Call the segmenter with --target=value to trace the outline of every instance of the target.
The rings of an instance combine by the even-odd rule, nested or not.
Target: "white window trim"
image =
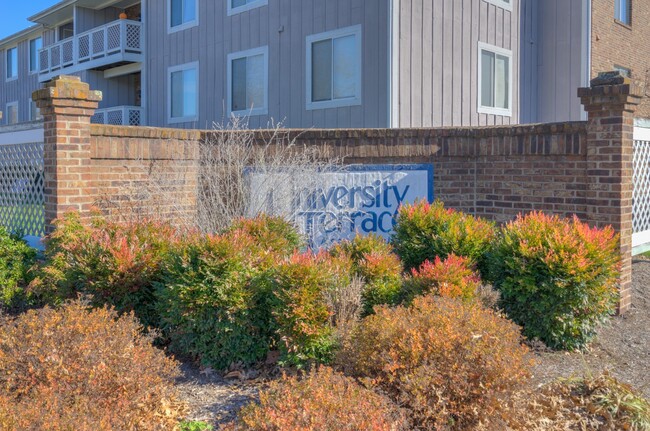
[[[19,105],[18,101],[14,101],[6,104],[6,114],[7,112],[6,120],[5,124],[8,125],[17,124],[20,122]],[[16,123],[10,123],[9,120],[9,107],[13,107],[11,106],[15,106],[16,110]]]
[[[171,1],[173,0],[166,0],[167,8],[167,12],[166,16],[167,22],[167,30],[168,34],[170,34],[185,30],[199,25],[199,5],[198,0],[194,0],[195,4],[196,15],[194,19],[185,23],[175,26],[171,26],[171,16],[172,12]]]
[[[168,68],[167,79],[167,118],[168,124],[172,124],[188,122],[194,122],[198,121],[199,111],[199,87],[200,89],[199,81],[200,77],[199,66],[199,62],[197,61],[180,65],[174,66]],[[196,115],[188,117],[172,117],[172,100],[171,77],[173,73],[181,71],[191,70],[196,69],[196,83],[197,87],[196,108],[195,106]]]
[[[20,74],[19,63],[19,52],[17,44],[16,46],[6,48],[4,53],[5,71],[4,69],[5,78],[5,82],[10,82],[14,81],[18,79]],[[7,61],[7,57],[10,50],[11,50],[16,48],[16,52],[17,68],[16,67],[17,72],[16,76],[10,77],[8,77],[9,67],[9,62]]]
[[[357,25],[308,36],[306,42],[306,110],[313,110],[362,105],[362,66],[363,62],[362,53],[362,29],[361,25]],[[356,80],[356,88],[357,94],[353,97],[342,99],[314,102],[312,100],[312,47],[315,42],[347,36],[355,34],[357,45],[357,50],[358,66]]]
[[[41,113],[40,118],[33,118],[33,112],[32,107],[34,103],[33,99],[30,96],[29,101],[29,121],[39,121],[43,120],[43,117]],[[36,107],[36,109],[40,111],[40,108]]]
[[[227,4],[227,15],[230,16],[245,12],[246,11],[267,5],[269,0],[257,0],[238,7],[232,7],[232,0],[226,0]]]
[[[227,112],[231,115],[246,116],[267,115],[269,102],[268,100],[269,94],[268,90],[269,72],[269,61],[268,46],[265,46],[228,54],[227,59]],[[236,111],[232,111],[232,61],[238,59],[259,55],[262,54],[264,58],[264,70],[263,74],[264,78],[264,106],[260,107],[254,107],[250,109]]]
[[[477,112],[480,113],[511,117],[512,115],[513,87],[513,55],[512,51],[506,49],[482,42],[478,42],[478,60],[477,64],[478,86],[478,105]],[[481,52],[484,50],[500,55],[508,57],[509,73],[508,109],[504,109],[500,108],[483,106],[481,103],[482,85],[482,78],[481,74],[482,66],[482,57]]]
[[[512,11],[512,2],[515,0],[511,0],[510,3],[507,2],[503,0],[484,0],[485,2],[493,4],[503,9],[510,11]]]
[[[31,45],[32,41],[34,41],[40,38],[41,40],[41,50],[43,46],[42,44],[43,42],[42,36],[39,36],[35,38],[29,39],[28,44],[28,74],[30,75],[34,75],[39,73],[40,71],[40,53],[38,50],[36,53],[36,58],[38,59],[39,63],[37,68],[35,68],[32,72],[31,51]]]

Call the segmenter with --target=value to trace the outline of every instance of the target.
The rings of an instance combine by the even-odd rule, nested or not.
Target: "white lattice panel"
[[[90,36],[91,35],[87,34],[86,35],[80,36],[78,41],[79,57],[80,60],[86,59],[91,56],[90,55]]]
[[[106,124],[113,125],[123,125],[123,115],[122,110],[117,110],[113,111],[108,111],[106,117]]]
[[[634,233],[641,233],[646,231],[650,231],[650,142],[646,141],[634,141],[633,174],[633,182],[634,186],[633,199],[633,227]]]
[[[61,62],[61,46],[59,45],[53,47],[51,53],[51,67],[54,68],[60,66]]]
[[[121,48],[121,39],[120,35],[121,31],[120,23],[109,26],[107,29],[107,43],[108,51],[112,51]]]
[[[43,236],[45,224],[44,213],[43,153],[43,143],[26,143],[28,144],[0,145],[0,224],[7,227],[9,231],[37,237]]]
[[[62,53],[63,59],[62,61],[64,65],[66,65],[72,63],[74,59],[73,54],[73,41],[71,40],[67,40],[69,41],[64,42],[62,46]]]
[[[129,120],[128,125],[135,126],[140,126],[141,124],[141,111],[138,109],[130,109],[128,112],[129,116]]]
[[[98,124],[105,124],[105,113],[103,112],[96,112],[91,118],[91,123]]]
[[[126,26],[126,45],[127,49],[132,50],[141,50],[141,27],[142,26],[128,23]]]
[[[103,29],[99,31],[96,31],[92,33],[92,51],[93,55],[99,54],[104,52],[104,44],[105,38]]]
[[[50,66],[49,63],[49,52],[48,50],[44,50],[39,52],[39,62],[41,71],[48,70]]]

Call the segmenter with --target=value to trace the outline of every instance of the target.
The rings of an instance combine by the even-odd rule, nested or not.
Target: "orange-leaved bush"
[[[238,420],[224,428],[229,431],[324,431],[358,430],[369,431],[397,431],[406,429],[404,420],[394,406],[383,397],[362,386],[352,379],[324,366],[301,377],[284,377],[281,381],[272,382],[269,387],[260,393],[260,402],[249,405],[240,412]]]
[[[36,311],[30,311],[0,325],[0,430],[74,430],[78,431],[139,430],[173,430],[185,409],[177,396],[172,381],[178,374],[177,365],[160,350],[152,346],[150,338],[142,335],[142,327],[132,315],[119,316],[113,310],[102,308],[89,311],[86,305],[79,302],[66,303],[58,310],[47,307]]]
[[[497,237],[497,231],[494,223],[451,209],[445,208],[443,203],[439,201],[432,204],[425,201],[420,201],[416,203],[400,207],[395,228],[395,232],[391,240],[396,252],[403,262],[406,268],[410,270],[418,267],[427,260],[432,261],[437,257],[445,258],[450,254],[469,258],[476,265],[482,275],[486,270],[486,256],[490,251],[492,243]]]
[[[415,429],[444,429],[448,426],[460,430],[469,429],[499,408],[499,401],[507,396],[528,378],[530,362],[527,348],[522,345],[519,327],[493,311],[483,308],[478,302],[427,295],[415,299],[411,307],[399,306],[395,308],[379,307],[375,309],[376,314],[367,317],[361,322],[340,354],[339,361],[353,376],[370,378],[398,404],[409,409]]]
[[[531,338],[538,338],[552,348],[569,349],[582,348],[594,336],[596,327],[615,311],[620,256],[617,250],[617,235],[611,227],[601,229],[588,226],[576,217],[568,218],[535,212],[520,217],[503,228],[502,238],[495,250],[491,270],[494,282],[501,295],[501,305],[511,319],[523,326],[525,335]]]
[[[352,264],[353,275],[360,277],[365,282],[362,296],[363,304],[363,313],[367,315],[372,313],[373,307],[377,305],[393,305],[397,303],[401,289],[403,268],[400,259],[393,251],[389,243],[381,237],[374,235],[358,235],[351,240],[338,243],[329,251],[335,256],[346,256],[351,260]]]
[[[413,269],[410,276],[405,281],[403,291],[403,301],[408,304],[417,296],[430,293],[435,295],[467,299],[472,299],[477,296],[477,292],[481,285],[480,277],[472,268],[470,261],[466,258],[451,254],[444,260],[437,256],[433,262],[427,260],[417,269]]]

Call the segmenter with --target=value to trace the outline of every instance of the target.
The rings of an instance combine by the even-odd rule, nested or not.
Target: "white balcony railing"
[[[39,81],[46,81],[56,75],[64,73],[73,73],[82,70],[86,70],[123,62],[143,62],[143,34],[141,22],[129,20],[118,20],[93,29],[44,48],[39,51],[40,69]]]
[[[143,111],[142,107],[132,106],[120,106],[109,108],[96,110],[94,115],[91,119],[91,123],[113,125],[138,126],[142,125]]]

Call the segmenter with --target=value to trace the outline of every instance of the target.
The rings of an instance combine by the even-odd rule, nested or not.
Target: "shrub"
[[[232,363],[240,362],[250,365],[264,358],[270,346],[270,330],[267,315],[260,311],[255,303],[263,293],[255,291],[256,285],[251,281],[261,273],[255,266],[255,240],[242,232],[225,235],[200,237],[189,243],[173,258],[168,271],[158,285],[157,296],[162,330],[170,338],[172,349],[179,353],[198,358],[204,365],[226,370]]]
[[[50,302],[59,302],[79,295],[90,295],[95,305],[109,304],[121,312],[134,311],[145,325],[157,325],[158,317],[155,312],[153,283],[158,280],[169,258],[180,241],[180,237],[172,227],[163,223],[145,220],[127,223],[108,222],[96,215],[89,224],[83,224],[78,213],[69,212],[55,222],[57,228],[46,240],[46,264],[38,270],[38,275],[29,288]]]
[[[393,253],[392,248],[383,238],[373,235],[362,236],[358,235],[350,241],[343,241],[332,248],[331,253],[335,256],[347,256],[352,262],[353,275],[361,277],[365,285],[362,296],[363,304],[363,311],[365,315],[371,314],[374,306],[386,304],[393,305],[397,304],[402,284],[402,275],[403,269],[400,259]]]
[[[437,256],[433,263],[426,260],[418,270],[413,269],[411,275],[404,283],[403,298],[404,302],[409,303],[417,296],[430,293],[441,296],[466,299],[472,299],[476,297],[481,284],[479,276],[474,272],[468,259],[451,254],[444,260]]]
[[[610,227],[603,229],[591,228],[576,218],[566,219],[535,212],[510,222],[503,230],[503,238],[494,253],[492,270],[494,274],[495,286],[501,293],[501,305],[510,317],[524,327],[524,334],[531,338],[538,338],[552,348],[565,349],[581,348],[594,336],[596,327],[614,311],[617,294],[616,283],[619,259],[616,246],[616,235]]]
[[[184,410],[173,388],[172,380],[178,373],[176,363],[152,346],[148,337],[142,336],[142,328],[131,314],[119,317],[115,311],[105,308],[89,311],[81,302],[67,303],[59,310],[48,308],[28,312],[0,326],[0,428],[10,430],[41,429],[64,430],[164,430],[173,429]]]
[[[634,389],[606,374],[563,380],[545,386],[533,394],[524,392],[518,397],[502,423],[506,423],[509,430],[562,431],[571,429],[600,430],[623,430],[646,431],[650,430],[650,402]]]
[[[36,252],[23,241],[9,234],[4,227],[0,226],[0,311],[3,308],[9,309],[22,308],[32,301],[25,289],[27,285],[28,271],[35,262]]]
[[[334,327],[336,317],[333,311],[328,305],[328,293],[342,290],[341,288],[351,284],[350,276],[351,262],[344,258],[333,258],[328,254],[323,252],[316,254],[308,252],[301,254],[296,254],[278,267],[274,275],[274,294],[277,299],[277,307],[274,312],[285,360],[290,364],[301,365],[313,361],[327,363],[333,358],[336,342]]]
[[[458,299],[429,296],[416,298],[411,307],[399,306],[395,308],[378,307],[375,314],[363,320],[340,355],[340,361],[353,375],[370,378],[391,396],[395,402],[409,409],[416,429],[444,429],[447,425],[457,429],[468,429],[493,412],[498,406],[498,399],[507,395],[528,377],[528,349],[520,344],[519,328],[511,322],[474,301],[467,303]]]
[[[280,255],[289,256],[303,245],[303,239],[294,226],[283,218],[263,214],[253,218],[241,218],[236,220],[226,232],[230,234],[243,233],[254,239],[257,243],[259,254],[265,256],[270,256],[273,260],[278,252]],[[270,263],[278,263],[274,261]]]
[[[377,431],[395,431],[406,429],[404,421],[394,407],[385,399],[360,385],[353,380],[324,367],[306,374],[303,378],[295,377],[285,377],[280,381],[271,383],[269,388],[260,393],[260,404],[254,403],[244,408],[239,414],[238,421],[224,428],[231,431],[283,431],[287,430],[302,431],[329,431],[352,430]]]
[[[400,208],[392,242],[396,252],[408,270],[420,267],[426,260],[433,261],[436,257],[445,258],[450,254],[469,258],[473,263],[477,264],[479,271],[484,274],[486,267],[485,259],[492,243],[496,238],[496,230],[493,223],[450,209],[445,209],[442,202],[437,202],[430,204],[425,201],[421,201],[412,205],[405,205]]]

